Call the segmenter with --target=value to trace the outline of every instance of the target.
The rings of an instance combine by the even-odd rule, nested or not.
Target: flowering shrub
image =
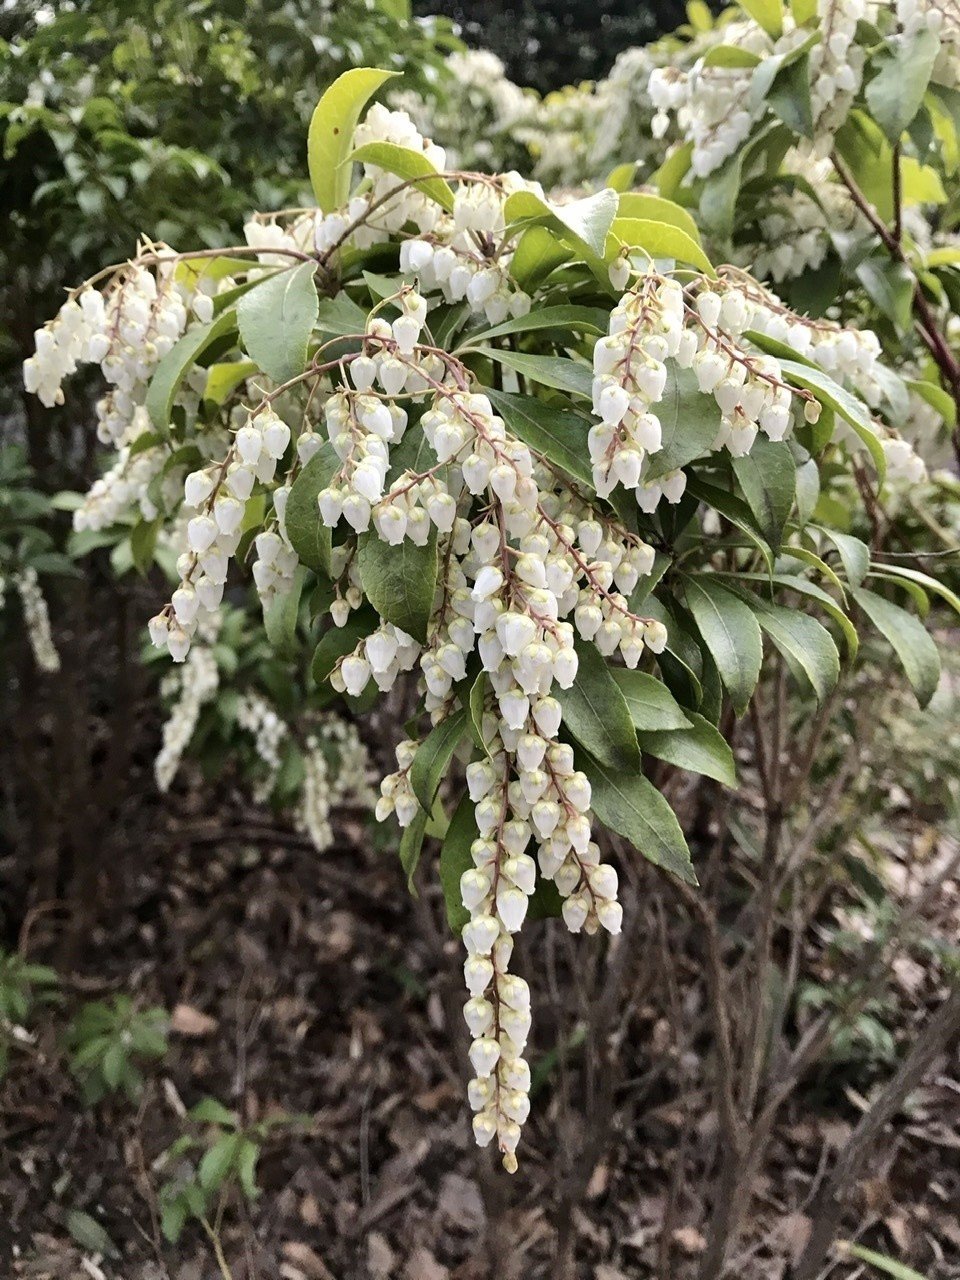
[[[691,214],[665,197],[607,189],[561,204],[515,173],[492,175],[454,169],[404,114],[366,104],[388,75],[358,69],[341,76],[320,100],[309,130],[309,170],[319,209],[252,217],[244,245],[186,254],[146,242],[135,258],[74,290],[24,366],[27,386],[47,405],[62,401],[64,380],[82,363],[99,363],[108,387],[97,409],[101,439],[117,449],[116,465],[76,515],[78,526],[96,520],[98,503],[135,513],[131,541],[147,561],[162,544],[175,550],[178,585],[148,626],[153,643],[186,668],[179,695],[201,704],[215,685],[211,662],[196,659],[215,635],[226,585],[250,563],[269,641],[279,652],[299,634],[313,636],[312,688],[331,687],[360,712],[399,684],[416,692],[416,713],[396,742],[396,770],[383,779],[376,818],[398,817],[403,867],[413,876],[427,831],[443,833],[439,867],[450,923],[464,939],[474,1134],[483,1147],[495,1140],[511,1172],[529,1103],[530,990],[513,966],[514,939],[528,915],[559,914],[571,932],[618,934],[623,914],[605,832],[615,833],[674,877],[696,883],[688,847],[670,804],[641,771],[642,752],[732,783],[733,757],[717,725],[727,706],[742,717],[759,683],[765,643],[777,652],[796,685],[824,704],[847,663],[853,662],[862,621],[887,637],[923,703],[937,687],[936,645],[911,613],[864,584],[877,578],[938,590],[936,579],[872,559],[869,547],[848,532],[849,507],[922,479],[924,466],[893,424],[905,384],[884,364],[873,332],[797,314],[739,266],[713,267]],[[283,733],[252,697],[236,710],[272,774]],[[452,814],[443,780],[451,774],[467,783]],[[688,146],[717,165],[721,149],[705,135]]]

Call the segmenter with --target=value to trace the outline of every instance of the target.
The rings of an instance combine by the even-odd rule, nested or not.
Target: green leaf
[[[423,644],[427,642],[427,629],[433,605],[438,573],[437,536],[432,528],[427,543],[421,548],[408,539],[395,546],[382,542],[375,530],[362,535],[359,541],[358,565],[364,592],[381,617]]]
[[[637,162],[631,161],[617,165],[608,173],[603,185],[622,193],[630,191],[635,181],[637,174]]]
[[[249,1138],[242,1138],[236,1157],[237,1176],[242,1192],[249,1202],[256,1199],[259,1193],[256,1183],[256,1167],[260,1152],[259,1145]]]
[[[895,652],[921,706],[926,706],[936,690],[940,674],[940,660],[936,645],[922,624],[906,610],[867,590],[860,588],[851,590],[855,601],[877,630],[884,636]]]
[[[706,576],[686,579],[684,596],[708,651],[713,659],[738,716],[744,713],[759,678],[762,659],[762,643],[759,624],[748,606],[736,596]]]
[[[418,809],[412,820],[403,830],[399,847],[399,860],[407,878],[407,886],[410,893],[415,894],[414,878],[419,861],[428,821],[428,813],[422,809]]]
[[[66,1224],[69,1234],[83,1250],[112,1258],[120,1257],[120,1251],[101,1224],[83,1210],[73,1209],[66,1214]]]
[[[673,201],[657,195],[630,191],[621,195],[618,207],[618,219],[642,220],[671,225],[685,232],[697,245],[701,244],[700,232],[694,219],[687,209]]]
[[[777,38],[782,34],[783,26],[783,6],[781,0],[740,0],[741,6],[771,37]]]
[[[268,641],[278,655],[284,657],[292,656],[296,651],[296,632],[301,597],[306,577],[306,568],[300,564],[296,570],[289,590],[275,596],[264,609],[264,627]]]
[[[152,521],[140,520],[133,528],[130,539],[131,552],[134,566],[140,574],[144,575],[152,564],[161,522],[159,519]],[[33,566],[38,567],[35,562]]]
[[[748,504],[770,546],[777,550],[782,540],[784,527],[792,509],[796,490],[797,468],[790,446],[784,442],[773,442],[759,434],[749,454],[733,459],[732,466]]]
[[[229,1133],[218,1139],[201,1160],[198,1171],[198,1179],[201,1187],[206,1191],[217,1190],[223,1183],[230,1171],[242,1139],[240,1133]]]
[[[800,57],[785,64],[776,74],[766,96],[766,100],[775,114],[795,133],[805,138],[813,138],[814,126],[810,87],[810,74],[809,55],[805,53]]]
[[[323,95],[313,113],[309,127],[307,144],[310,181],[319,207],[325,213],[330,213],[346,203],[350,193],[351,168],[343,163],[353,148],[353,136],[362,111],[373,94],[389,79],[398,73],[368,68],[354,68],[341,74]]]
[[[726,44],[718,44],[708,50],[703,59],[702,66],[707,67],[716,66],[726,68],[751,68],[756,66],[762,61],[758,55],[738,46]]]
[[[838,553],[849,583],[855,587],[861,586],[869,570],[870,564],[870,549],[860,538],[823,526],[812,526],[833,543]]]
[[[211,1124],[232,1129],[237,1125],[237,1115],[217,1100],[209,1096],[202,1099],[187,1112],[190,1119],[201,1124]]]
[[[821,403],[830,407],[848,422],[862,442],[866,445],[881,480],[885,477],[885,457],[878,431],[867,410],[858,399],[820,370],[794,360],[780,360],[781,370],[789,381],[814,393]]]
[[[239,360],[212,365],[209,369],[202,399],[217,405],[222,405],[239,385],[258,370],[255,362],[248,360]]]
[[[492,338],[547,329],[557,329],[564,333],[572,331],[592,335],[602,335],[607,333],[608,323],[608,313],[598,308],[573,305],[559,305],[539,308],[523,316],[513,318],[495,326],[479,330],[468,335],[470,345],[479,341],[487,342]]]
[[[842,1242],[841,1246],[843,1252],[869,1264],[890,1277],[894,1280],[928,1280],[923,1275],[908,1266],[886,1256],[852,1243]]]
[[[893,144],[898,143],[902,134],[910,125],[921,106],[940,47],[939,37],[924,26],[909,34],[895,34],[888,39],[879,57],[880,70],[866,86],[865,97],[873,118]]]
[[[910,390],[922,398],[938,412],[948,427],[952,428],[956,425],[957,417],[957,409],[954,400],[943,388],[936,384],[928,381],[914,380],[908,380],[907,384]]]
[[[534,451],[561,468],[571,476],[588,484],[592,484],[592,474],[587,447],[587,436],[591,425],[588,419],[576,411],[547,404],[533,396],[501,392],[485,386],[484,392],[511,432],[520,438]]]
[[[695,475],[688,478],[687,494],[710,506],[743,533],[761,551],[771,572],[773,568],[773,552],[757,528],[755,518],[748,505],[726,489],[706,482]]]
[[[527,229],[520,238],[509,265],[510,274],[522,289],[531,292],[555,269],[571,257],[571,249],[562,243],[543,226],[532,226]]]
[[[241,338],[248,354],[275,383],[283,383],[304,372],[307,361],[307,345],[318,316],[319,302],[314,278],[316,263],[309,261],[271,276],[246,293],[237,304],[237,316]]]
[[[337,337],[361,335],[365,333],[368,316],[346,293],[341,292],[332,298],[324,298],[319,303],[316,326],[322,334]]]
[[[731,748],[715,726],[702,716],[694,712],[688,712],[690,723],[688,727],[674,730],[638,732],[638,739],[641,751],[686,770],[702,774],[732,788],[737,786],[736,768]]]
[[[912,584],[938,595],[960,616],[960,597],[945,583],[936,579],[925,573],[908,567],[886,562],[877,562],[874,567],[877,571],[882,569],[882,576],[889,579],[898,580],[905,586]]]
[[[764,574],[746,574],[740,573],[734,581],[753,581],[795,592],[818,603],[828,615],[835,621],[842,631],[850,660],[855,659],[859,646],[859,640],[855,627],[840,605],[819,585],[801,577],[788,574],[774,574],[772,577]]]
[[[371,634],[377,628],[379,620],[372,609],[363,608],[352,612],[343,627],[331,627],[320,640],[315,651],[311,669],[313,679],[318,686],[323,685],[334,668],[338,660],[354,650],[359,642]]]
[[[878,308],[893,324],[899,335],[903,336],[911,330],[913,321],[913,301],[916,284],[913,274],[905,263],[892,261],[886,257],[872,256],[859,263],[856,268],[856,274],[868,295]]]
[[[152,423],[165,437],[168,431],[174,401],[183,380],[200,358],[215,343],[237,331],[237,315],[235,310],[229,309],[205,325],[191,326],[159,363],[150,382],[145,404]]]
[[[329,575],[331,570],[332,530],[323,524],[317,501],[318,494],[328,486],[342,464],[330,441],[324,441],[319,450],[300,471],[290,490],[285,513],[285,526],[288,538],[300,561],[309,568]]]
[[[675,814],[667,801],[640,772],[626,773],[616,768],[610,768],[581,751],[577,753],[577,764],[590,780],[592,792],[591,807],[602,823],[611,830],[625,837],[648,860],[670,872],[686,883],[693,885],[697,883],[688,848]]]
[[[678,369],[672,361],[667,365],[667,379],[662,399],[652,408],[661,422],[662,446],[658,452],[648,455],[644,479],[653,480],[682,467],[707,453],[719,432],[721,424],[721,412],[713,396],[700,392],[695,373],[690,369]]]
[[[178,1241],[184,1227],[188,1211],[188,1207],[183,1200],[177,1199],[164,1204],[161,1214],[161,1228],[163,1236],[169,1243],[174,1244]]]
[[[445,179],[439,176],[436,168],[423,153],[388,142],[373,142],[364,145],[352,152],[345,162],[354,161],[377,166],[407,181],[416,180],[414,185],[447,212],[452,214],[454,206],[454,193]]]
[[[467,726],[468,712],[464,708],[448,716],[437,724],[418,748],[410,769],[409,778],[412,789],[424,811],[429,814],[432,809],[441,781],[456,748],[462,739]]]
[[[772,604],[751,595],[750,605],[762,628],[792,667],[802,673],[809,682],[818,701],[822,703],[839,678],[839,653],[828,631],[816,620],[799,611]]]
[[[470,848],[479,835],[474,814],[474,805],[468,793],[464,793],[452,818],[441,848],[440,861],[440,878],[445,902],[448,925],[458,936],[469,919],[469,912],[463,907],[460,889],[460,880],[463,872],[474,866]]]
[[[609,280],[603,258],[607,235],[616,213],[619,199],[618,193],[608,187],[590,196],[565,204],[555,204],[531,191],[518,191],[507,197],[504,208],[504,215],[508,224],[529,221],[542,222],[564,242],[578,250],[603,283],[609,287]]]
[[[592,394],[593,373],[589,365],[564,357],[528,355],[507,349],[488,347],[478,347],[477,353],[511,369],[537,384],[577,395],[589,399]]]
[[[555,688],[553,692],[563,710],[563,724],[570,734],[601,763],[628,773],[640,771],[640,759],[635,730],[625,698],[607,663],[593,644],[581,643],[576,646],[579,664],[575,681],[569,689]]]
[[[623,668],[611,668],[611,673],[625,699],[634,726],[638,731],[657,732],[688,728],[691,723],[686,713],[663,683],[653,675]]]
[[[612,224],[606,247],[606,256],[609,261],[615,256],[620,245],[640,249],[655,259],[669,259],[691,264],[712,278],[717,274],[699,243],[684,229],[666,222],[637,218],[617,217]]]

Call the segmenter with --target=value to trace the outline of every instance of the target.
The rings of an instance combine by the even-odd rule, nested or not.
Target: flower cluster
[[[19,596],[28,639],[36,665],[42,672],[53,673],[60,669],[61,661],[53,639],[48,606],[40,585],[36,569],[30,566],[13,574],[12,579]],[[2,607],[5,592],[0,589],[0,607]]]
[[[184,755],[196,730],[202,708],[215,697],[219,686],[219,672],[215,658],[208,644],[201,644],[193,647],[185,662],[168,673],[161,684],[161,696],[173,703],[162,730],[162,746],[154,762],[154,772],[157,785],[161,792],[168,791],[181,764]],[[205,638],[212,640],[216,626],[214,622]]]

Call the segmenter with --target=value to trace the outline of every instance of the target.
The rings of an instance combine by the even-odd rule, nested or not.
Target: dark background
[[[418,16],[434,13],[445,14],[460,25],[462,38],[472,47],[491,49],[505,62],[508,76],[519,84],[532,86],[543,92],[605,75],[619,52],[628,47],[649,42],[658,35],[675,29],[685,18],[684,0],[654,0],[645,4],[632,0],[527,0],[506,6],[493,0],[414,0],[414,11]],[[715,0],[710,7],[716,11],[721,7]]]

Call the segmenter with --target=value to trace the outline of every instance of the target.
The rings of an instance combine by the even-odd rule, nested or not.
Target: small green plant
[[[138,1064],[144,1060],[163,1058],[167,1049],[168,1019],[165,1010],[159,1007],[137,1010],[129,996],[119,995],[110,1000],[86,1003],[72,1021],[67,1031],[67,1043],[71,1056],[71,1070],[80,1082],[86,1102],[94,1104],[110,1093],[121,1092],[132,1099],[139,1091],[144,1079]]]
[[[928,1280],[922,1274],[903,1264],[887,1256],[848,1242],[841,1242],[841,1247],[843,1252],[868,1264],[880,1272],[897,1280]]]
[[[36,1004],[50,1002],[56,998],[57,974],[47,967],[30,963],[17,953],[7,953],[0,949],[0,1079],[6,1074],[12,1044],[25,1037],[25,1027]]]
[[[178,1240],[187,1221],[193,1219],[200,1221],[218,1251],[220,1219],[229,1193],[236,1189],[247,1203],[254,1201],[260,1193],[256,1183],[256,1168],[265,1138],[279,1127],[297,1122],[299,1118],[279,1113],[247,1127],[241,1125],[236,1114],[212,1097],[204,1097],[188,1114],[187,1118],[198,1132],[184,1133],[163,1153],[158,1162],[160,1168],[170,1170],[170,1175],[160,1187],[161,1225],[164,1236],[173,1244]],[[216,1207],[211,1224],[211,1206]]]

